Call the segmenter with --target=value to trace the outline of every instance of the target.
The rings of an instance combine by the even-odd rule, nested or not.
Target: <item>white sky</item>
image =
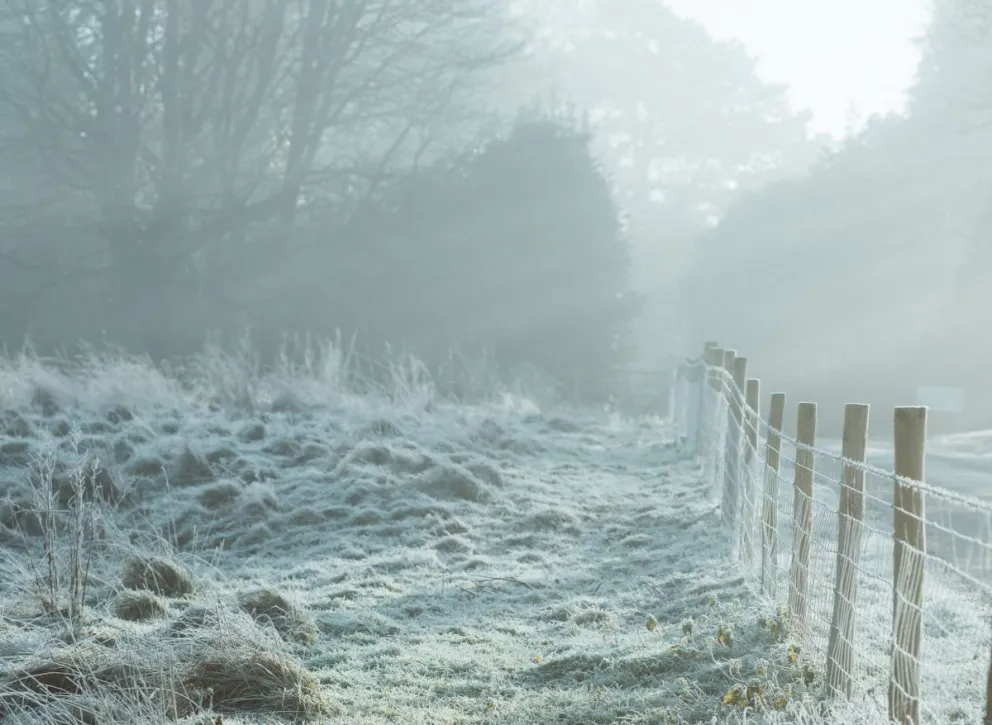
[[[871,114],[900,110],[918,62],[918,53],[914,42],[924,32],[929,10],[928,0],[664,0],[676,12],[699,19],[715,37],[739,39],[758,60],[759,71],[766,80],[789,84],[795,105],[808,108],[814,113],[812,130],[843,135],[854,109],[858,123]]]

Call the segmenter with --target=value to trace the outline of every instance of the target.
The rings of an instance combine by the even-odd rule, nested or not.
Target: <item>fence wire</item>
[[[750,405],[728,371],[696,360],[679,367],[673,388],[672,417],[692,455],[700,460],[717,500],[736,555],[755,589],[787,612],[788,635],[820,672],[826,694],[844,697],[869,709],[922,723],[984,722],[992,635],[992,505],[943,489],[897,478],[895,473],[845,458],[839,453],[805,445],[772,429]],[[897,508],[909,527],[922,524],[925,545],[919,551],[896,539]],[[922,499],[924,516],[913,516],[895,500]],[[777,436],[780,440],[778,461],[767,450]]]

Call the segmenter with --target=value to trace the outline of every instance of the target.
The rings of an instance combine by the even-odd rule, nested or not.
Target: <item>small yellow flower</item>
[[[733,648],[733,643],[732,634],[729,628],[721,624],[718,629],[717,637],[717,641],[721,644],[729,648]]]

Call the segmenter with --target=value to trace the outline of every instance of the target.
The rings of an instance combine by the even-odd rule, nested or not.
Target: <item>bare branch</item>
[[[70,4],[49,0],[0,0],[0,139],[26,139],[34,155],[59,182],[65,195],[88,195],[109,246],[120,259],[139,254],[175,265],[212,241],[240,236],[252,225],[278,215],[291,218],[304,196],[362,183],[368,194],[394,176],[396,169],[418,163],[446,124],[462,122],[463,109],[486,71],[509,59],[518,49],[503,31],[508,21],[504,0],[83,0]]]

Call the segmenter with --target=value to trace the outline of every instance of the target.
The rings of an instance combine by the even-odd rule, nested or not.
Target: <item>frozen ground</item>
[[[681,459],[664,421],[558,409],[494,390],[471,404],[444,403],[412,362],[396,366],[385,388],[351,394],[340,356],[325,349],[324,355],[261,377],[241,360],[213,352],[169,377],[136,360],[92,357],[69,366],[42,364],[29,357],[0,362],[0,719],[5,723],[227,723],[302,720],[359,723],[695,723],[756,721],[745,707],[762,702],[771,712],[757,721],[813,723],[819,675],[776,634],[775,617],[749,595],[717,524],[712,491],[695,465]],[[863,717],[835,715],[830,722],[871,722]]]

